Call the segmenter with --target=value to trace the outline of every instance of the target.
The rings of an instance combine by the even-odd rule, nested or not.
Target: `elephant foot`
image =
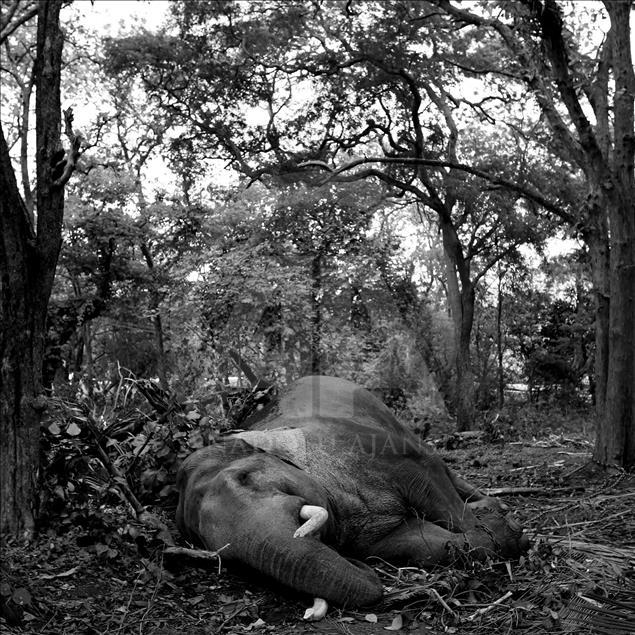
[[[476,546],[483,546],[483,534],[488,535],[488,542],[492,542],[496,552],[506,558],[513,558],[518,556],[527,551],[530,545],[529,539],[523,532],[523,527],[515,520],[511,514],[503,515],[499,513],[479,514],[477,511],[478,524],[480,525],[479,529],[468,532],[468,536],[475,538]]]
[[[508,506],[501,501],[491,496],[483,496],[482,498],[466,503],[470,509],[475,512],[479,510],[501,511],[505,511],[509,509]]]

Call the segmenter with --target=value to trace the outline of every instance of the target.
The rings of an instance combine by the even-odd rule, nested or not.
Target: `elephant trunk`
[[[362,563],[345,559],[336,552],[315,538],[310,537],[296,538],[270,534],[264,535],[244,537],[240,544],[234,544],[235,550],[241,554],[241,560],[250,566],[299,591],[321,598],[338,605],[357,606],[369,605],[380,600],[383,593],[382,584],[373,569]]]

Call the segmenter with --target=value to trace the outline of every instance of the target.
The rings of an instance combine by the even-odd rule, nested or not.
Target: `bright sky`
[[[160,26],[168,12],[169,4],[167,0],[94,0],[94,4],[89,0],[77,0],[73,5],[79,12],[86,24],[98,30],[104,35],[114,35],[132,28],[135,22],[140,22],[147,29],[151,31],[157,30]]]

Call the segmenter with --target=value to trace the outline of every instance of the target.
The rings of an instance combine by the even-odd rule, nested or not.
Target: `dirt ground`
[[[301,621],[309,600],[245,569],[211,566],[206,570],[184,562],[168,562],[155,542],[139,540],[140,532],[122,510],[111,509],[111,522],[122,527],[106,545],[92,529],[72,527],[62,532],[51,530],[27,548],[13,543],[2,545],[0,633],[195,635],[258,633],[378,634],[393,631],[422,634],[535,633],[635,633],[635,476],[617,472],[608,474],[589,467],[591,443],[583,434],[552,434],[543,438],[495,444],[484,443],[481,438],[446,437],[436,444],[447,462],[467,479],[501,497],[524,525],[533,541],[532,550],[518,562],[491,562],[427,572],[413,568],[397,570],[383,563],[375,563],[387,589],[384,604],[365,611],[348,611],[331,607],[325,620],[313,624]]]

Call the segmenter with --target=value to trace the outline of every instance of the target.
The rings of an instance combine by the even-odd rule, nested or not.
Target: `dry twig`
[[[477,610],[471,615],[467,617],[467,621],[472,621],[477,618],[477,617],[486,613],[493,609],[494,607],[499,605],[512,596],[512,592],[508,591],[502,596],[487,606]]]

